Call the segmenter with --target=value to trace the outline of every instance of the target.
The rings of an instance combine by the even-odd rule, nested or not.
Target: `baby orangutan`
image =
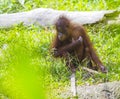
[[[102,63],[97,55],[89,38],[89,37],[86,32],[82,26],[71,22],[69,19],[64,16],[60,16],[56,22],[55,24],[56,30],[57,32],[52,44],[53,53],[54,57],[61,57],[65,58],[66,62],[66,65],[70,67],[70,68],[73,73],[76,69],[75,63],[72,61],[70,61],[69,55],[71,55],[77,57],[77,60],[79,60],[79,62],[82,62],[86,57],[89,61],[87,65],[91,68],[93,69],[95,67],[92,65],[92,61],[101,71],[101,72],[106,73],[107,71],[107,70]]]

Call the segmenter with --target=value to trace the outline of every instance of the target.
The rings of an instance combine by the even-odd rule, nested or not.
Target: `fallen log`
[[[88,86],[78,86],[77,89],[77,99],[120,99],[120,81],[115,81],[113,82],[109,82],[96,85]],[[60,95],[59,98],[66,99],[70,98],[71,99],[73,98],[72,94],[70,90],[70,88],[66,89],[66,92],[63,93],[62,91]]]
[[[37,24],[41,25],[42,26],[49,26],[53,25],[55,21],[60,15],[64,15],[68,16],[71,20],[77,23],[84,24],[90,24],[95,23],[102,20],[102,19],[106,14],[110,14],[116,12],[112,10],[108,11],[89,11],[84,12],[72,11],[74,12],[70,11],[60,11],[47,8],[37,8],[39,9],[30,10],[32,11],[23,12],[8,14],[1,14],[0,17],[0,27],[9,27],[15,24],[19,24],[19,23],[23,22],[24,25]]]

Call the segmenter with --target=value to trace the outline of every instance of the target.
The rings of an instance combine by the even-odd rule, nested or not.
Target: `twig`
[[[94,70],[84,67],[82,67],[82,69],[89,72],[89,73],[96,74],[100,74],[100,73]]]
[[[77,94],[76,83],[75,76],[75,72],[73,72],[71,76],[71,91],[73,94],[73,96],[76,96]]]

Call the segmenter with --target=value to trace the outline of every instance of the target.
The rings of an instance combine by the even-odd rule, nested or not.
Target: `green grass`
[[[51,95],[52,91],[50,90],[57,89],[61,84],[63,85],[67,83],[70,75],[70,73],[69,72],[61,60],[59,58],[57,61],[51,57],[50,50],[50,43],[52,40],[53,33],[51,33],[53,29],[48,29],[37,26],[34,26],[34,25],[26,27],[21,24],[20,25],[5,29],[4,28],[0,29],[0,37],[1,41],[0,42],[0,93],[13,99],[43,99],[46,97],[53,99],[53,96]],[[61,81],[60,84],[56,84],[60,81]]]
[[[86,11],[97,10],[107,10],[116,9],[120,9],[120,0],[1,0],[0,3],[0,13],[5,13],[3,12],[9,13],[23,11],[27,11],[32,9],[44,7],[42,8],[51,8],[59,10],[77,11],[84,11],[88,10]],[[23,3],[21,2],[17,2],[20,1],[24,1]]]
[[[40,99],[40,98],[44,99],[45,97],[44,78],[47,74],[43,73],[46,71],[45,66],[45,65],[41,63],[42,61],[38,60],[42,57],[41,55],[37,57],[35,54],[37,54],[37,50],[35,53],[36,48],[40,48],[38,47],[42,45],[38,45],[35,43],[40,42],[40,38],[38,41],[39,31],[35,36],[33,30],[35,29],[31,29],[34,27],[31,27],[26,30],[26,27],[24,27],[20,25],[21,26],[17,26],[14,28],[8,29],[4,29],[0,30],[1,32],[1,36],[4,37],[1,41],[1,62],[0,60],[1,65],[0,74],[2,75],[0,81],[1,87],[0,91],[5,95],[12,99]],[[7,38],[8,39],[4,39],[6,36]],[[34,40],[32,39],[33,37],[34,39]],[[30,32],[28,31],[31,30]]]
[[[47,97],[46,94],[52,99],[57,94],[56,90],[60,91],[64,90],[66,85],[70,85],[69,79],[70,75],[70,71],[65,67],[64,60],[59,59],[55,59],[51,57],[50,50],[50,42],[52,41],[52,37],[55,35],[51,32],[53,32],[53,28],[48,29],[37,26],[31,25],[33,26],[28,26],[26,27],[21,24],[20,25],[12,27],[13,28],[4,29],[0,29],[0,40],[1,38],[0,47],[1,45],[0,54],[0,75],[1,73],[0,80],[0,88],[1,86],[0,92],[5,95],[11,98],[16,99],[39,99],[39,97]],[[120,57],[119,49],[120,51],[120,45],[119,40],[120,36],[119,32],[120,32],[119,25],[115,25],[95,24],[97,25],[90,26],[86,26],[89,35],[90,35],[91,39],[94,44],[98,54],[105,65],[108,69],[109,70],[108,74],[101,74],[95,75],[88,77],[88,76],[87,72],[82,71],[78,71],[77,74],[77,85],[93,84],[110,81],[120,80],[120,76],[119,72],[120,72],[119,66],[120,64],[120,60],[119,55]],[[42,96],[38,93],[44,93],[43,96]],[[49,90],[51,93],[48,94]]]
[[[6,99],[2,97],[7,97],[10,99],[54,99],[59,95],[58,93],[65,90],[70,84],[69,80],[71,73],[67,68],[63,59],[55,59],[51,56],[50,51],[50,44],[54,35],[53,32],[55,32],[53,27],[48,28],[44,28],[39,26],[33,25],[29,26],[25,26],[24,27],[22,23],[9,28],[0,28],[0,99]],[[109,72],[106,74],[96,74],[91,76],[90,77],[88,73],[81,70],[77,72],[77,85],[88,85],[100,83],[110,81],[110,82],[120,80],[120,67],[119,69],[120,63],[120,41],[119,43],[120,37],[120,25],[107,25],[104,23],[99,23],[94,25],[87,25],[85,26],[92,42],[93,42],[95,48],[102,61],[108,69]],[[85,1],[77,0],[66,1],[60,0],[57,1],[53,0],[27,0],[21,5],[18,1],[14,0],[0,0],[0,13],[9,13],[21,11],[25,11],[39,7],[52,8],[60,10],[84,11],[95,10],[118,9],[120,9],[119,4],[120,6],[120,0],[83,0]]]

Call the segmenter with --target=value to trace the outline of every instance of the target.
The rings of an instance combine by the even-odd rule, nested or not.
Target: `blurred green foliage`
[[[0,46],[1,44],[1,59],[0,64],[1,62],[0,69],[1,67],[0,72],[1,75],[3,74],[5,76],[1,76],[1,77],[0,80],[1,87],[0,91],[10,98],[11,99],[45,99],[45,87],[44,82],[45,84],[44,77],[47,75],[43,73],[46,71],[45,67],[40,67],[42,66],[40,60],[39,62],[39,57],[36,57],[32,48],[30,47],[35,47],[35,42],[39,42],[39,40],[37,38],[38,34],[36,35],[34,35],[32,31],[30,32],[24,33],[26,32],[25,29],[27,28],[20,25],[14,28],[2,30],[2,28],[0,31],[3,31],[2,33],[0,32],[0,33],[2,36],[1,38],[5,38],[5,35],[7,38],[2,40]],[[34,41],[32,39],[34,36]],[[29,27],[29,29],[27,31],[31,29]],[[30,37],[28,36],[29,34],[30,36]],[[34,42],[34,44],[32,43]]]

